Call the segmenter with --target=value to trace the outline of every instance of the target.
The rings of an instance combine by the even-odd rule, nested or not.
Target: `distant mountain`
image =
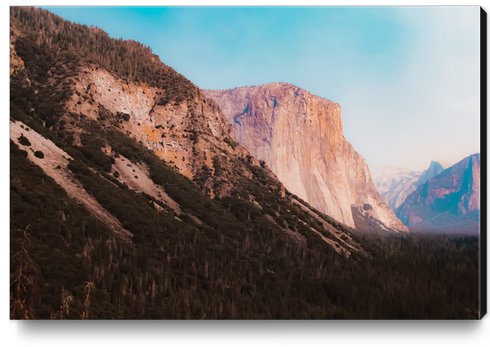
[[[431,163],[428,169],[423,171],[419,179],[415,184],[416,187],[423,185],[428,180],[433,177],[434,177],[440,173],[445,169],[441,163],[433,161],[431,161]]]
[[[386,203],[394,210],[400,206],[411,193],[415,191],[417,187],[424,184],[427,180],[437,175],[450,165],[449,163],[441,161],[432,161],[428,169],[424,170],[422,173],[418,171],[412,171],[406,168],[399,168],[388,166],[381,166],[371,171],[373,181],[384,202]]]
[[[478,232],[480,216],[480,154],[476,153],[466,158],[429,179],[408,196],[403,204],[394,211],[401,221],[411,229],[426,230],[446,230],[468,232]],[[427,176],[441,169],[436,163],[429,168]],[[424,178],[422,174],[420,181]]]
[[[419,179],[422,173],[417,171],[412,171],[406,168],[399,168],[387,166],[382,166],[375,169],[371,172],[375,186],[380,194],[384,202],[388,204],[393,210],[404,202],[407,196],[413,192],[416,188],[415,184]]]

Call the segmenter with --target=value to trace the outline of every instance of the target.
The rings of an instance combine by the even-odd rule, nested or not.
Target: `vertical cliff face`
[[[281,83],[274,83],[261,86],[238,88],[226,91],[205,91],[205,95],[215,101],[233,126],[237,141],[250,151],[252,155],[265,162],[289,190],[323,212],[351,227],[356,227],[356,218],[369,219],[373,218],[382,223],[377,226],[383,228],[407,231],[406,227],[399,221],[387,204],[383,203],[371,179],[370,173],[365,161],[343,137],[342,130],[341,108],[339,104],[319,97],[292,85]]]

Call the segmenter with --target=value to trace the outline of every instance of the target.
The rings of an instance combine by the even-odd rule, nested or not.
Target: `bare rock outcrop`
[[[262,86],[246,87],[223,91],[204,91],[205,95],[216,102],[234,128],[236,140],[260,160],[264,161],[277,176],[288,190],[300,197],[322,212],[351,227],[356,228],[355,215],[373,218],[381,222],[380,227],[391,230],[408,231],[387,204],[383,203],[371,179],[369,169],[364,159],[343,136],[342,129],[341,108],[339,104],[319,97],[292,85],[283,83],[273,83]],[[352,208],[358,209],[359,213],[353,214]]]

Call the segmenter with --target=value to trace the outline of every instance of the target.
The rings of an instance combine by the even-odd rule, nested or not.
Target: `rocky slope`
[[[406,227],[401,223],[387,204],[383,203],[371,179],[369,169],[364,160],[343,137],[342,130],[341,107],[337,103],[318,97],[292,85],[281,83],[273,83],[262,86],[246,87],[223,91],[205,91],[205,95],[217,103],[234,129],[237,141],[246,148],[257,158],[265,163],[277,176],[287,189],[308,202],[322,212],[351,227],[356,228],[356,220],[361,222],[371,219],[378,220],[377,227],[388,230],[407,231]]]
[[[201,93],[197,92],[195,98],[177,103],[167,103],[163,105],[161,101],[167,91],[141,83],[125,82],[105,70],[90,66],[82,68],[75,86],[75,93],[66,105],[69,112],[83,115],[108,127],[113,120],[107,115],[115,114],[124,117],[119,126],[122,132],[138,141],[190,179],[209,174],[199,183],[212,196],[224,196],[230,192],[233,182],[232,173],[251,177],[251,172],[242,172],[243,168],[232,167],[231,158],[244,157],[250,154],[241,147],[234,148],[223,140],[231,137],[232,131],[218,110],[217,106],[208,103]],[[74,143],[80,143],[80,134],[76,127],[67,126],[65,131],[74,136]],[[214,175],[217,163],[228,170],[222,170],[223,174],[218,178]],[[85,101],[88,90],[91,102]],[[217,185],[215,180],[219,180],[221,184]]]
[[[89,119],[97,122],[107,128],[114,124],[113,115],[121,115],[127,119],[119,120],[120,131],[143,145],[183,175],[192,180],[207,194],[212,198],[223,198],[231,195],[246,196],[248,201],[255,202],[258,197],[245,191],[244,182],[256,179],[256,174],[251,167],[260,168],[268,187],[282,197],[286,197],[286,188],[269,168],[261,166],[260,162],[246,149],[235,142],[233,130],[212,100],[207,100],[199,89],[193,99],[167,103],[163,106],[160,100],[167,91],[141,83],[125,82],[107,71],[90,65],[81,68],[75,88],[75,92],[65,105],[69,114],[84,114]],[[346,232],[333,233],[334,239],[329,242],[339,254],[342,250],[349,256],[351,247],[362,248],[357,244],[343,246],[336,241]],[[82,144],[81,137],[85,130],[67,125],[64,130],[67,136],[73,136],[75,144]],[[300,235],[297,231],[283,228],[284,232],[297,241]],[[109,156],[115,154],[108,143],[105,148]],[[116,157],[115,171],[120,163]],[[90,98],[91,103],[86,101],[87,91]],[[138,183],[126,182],[130,187]],[[263,208],[260,201],[257,205]]]
[[[478,232],[480,216],[480,153],[468,157],[431,178],[417,188],[395,211],[399,218],[412,229],[445,229]]]

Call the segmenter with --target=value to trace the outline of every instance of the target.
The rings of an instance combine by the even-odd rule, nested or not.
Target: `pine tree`
[[[16,231],[24,233],[19,243],[20,249],[13,257],[13,264],[14,270],[11,274],[10,294],[11,308],[11,319],[33,319],[34,317],[33,303],[32,303],[35,292],[37,281],[37,271],[29,255],[27,248],[30,243],[30,239],[29,235],[32,227],[29,224],[23,231],[20,229]]]

